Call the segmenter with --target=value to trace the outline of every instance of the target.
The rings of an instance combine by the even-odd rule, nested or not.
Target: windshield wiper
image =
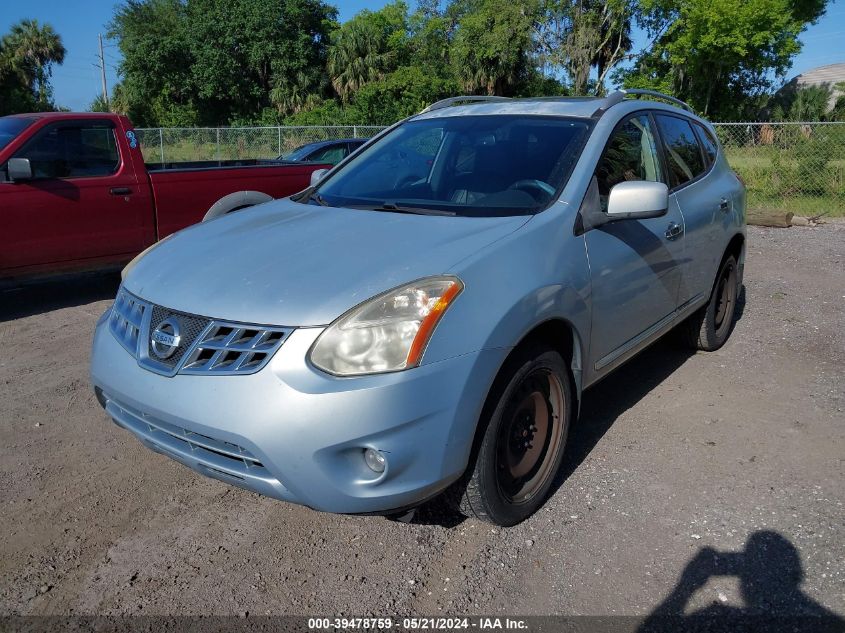
[[[307,202],[313,201],[317,203],[322,206],[330,206],[328,202],[315,190],[312,190],[307,197]]]
[[[370,210],[423,215],[436,216],[457,216],[456,212],[447,210],[443,210],[408,206],[402,206],[398,205],[394,202],[386,201],[380,206],[372,207],[370,206],[362,207]]]
[[[313,201],[322,206],[331,206],[316,190],[314,186],[307,188],[296,197],[290,198],[297,202],[305,204]]]

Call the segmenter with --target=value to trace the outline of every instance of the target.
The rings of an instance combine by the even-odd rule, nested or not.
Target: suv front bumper
[[[411,506],[438,493],[461,475],[466,467],[477,421],[490,385],[509,349],[484,350],[400,372],[352,378],[338,378],[324,374],[307,364],[307,353],[322,328],[295,329],[265,368],[253,374],[228,376],[192,375],[163,376],[142,368],[111,333],[102,319],[94,334],[91,375],[99,401],[117,424],[135,434],[145,445],[176,460],[202,474],[271,497],[336,513],[378,513]],[[387,459],[383,474],[368,469],[362,456],[366,448],[378,449]]]

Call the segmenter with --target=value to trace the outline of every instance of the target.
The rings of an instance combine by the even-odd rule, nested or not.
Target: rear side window
[[[612,187],[617,184],[627,181],[644,181],[659,182],[663,180],[658,155],[658,146],[649,117],[645,115],[638,115],[623,121],[612,133],[595,173],[603,209],[606,211],[607,198]]]
[[[15,157],[29,158],[32,168],[34,177],[43,179],[60,178],[82,178],[112,175],[119,167],[120,159],[113,128],[102,124],[61,124],[48,127],[41,131],[28,143],[15,153]]]
[[[670,181],[669,186],[673,188],[680,186],[702,174],[705,170],[702,154],[698,142],[691,126],[687,120],[676,117],[657,114],[656,118],[663,141]]]
[[[718,146],[710,131],[703,126],[697,123],[694,123],[696,131],[707,161],[708,167],[716,162],[718,151]]]
[[[343,145],[331,146],[318,151],[309,156],[308,160],[333,164],[336,164],[346,156],[348,152],[345,144]]]

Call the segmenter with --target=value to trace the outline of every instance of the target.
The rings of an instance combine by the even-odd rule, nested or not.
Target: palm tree
[[[282,78],[276,81],[269,95],[271,103],[275,106],[280,115],[295,114],[303,110],[315,106],[320,100],[313,77],[309,77],[305,72],[299,71],[292,82],[287,78]]]
[[[12,65],[37,95],[39,102],[45,103],[49,96],[49,79],[51,75],[51,65],[63,63],[66,52],[60,37],[49,24],[40,25],[37,20],[23,20],[11,28],[10,33],[4,37],[3,47],[10,53]]]
[[[354,92],[367,83],[381,79],[393,60],[393,54],[387,47],[385,33],[370,21],[352,19],[334,33],[333,42],[328,51],[328,70],[334,89],[344,101]]]

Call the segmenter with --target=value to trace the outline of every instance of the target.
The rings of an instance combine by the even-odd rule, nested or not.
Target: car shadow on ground
[[[703,548],[687,563],[675,587],[640,625],[636,633],[661,633],[695,631],[721,632],[752,631],[765,631],[769,633],[829,633],[845,631],[845,620],[814,600],[801,590],[800,585],[805,578],[799,551],[785,536],[773,531],[764,530],[751,533],[743,550],[738,552],[720,552],[708,547]],[[690,613],[689,606],[695,595],[712,578],[737,577],[742,606],[731,604],[726,596]]]
[[[0,286],[0,322],[31,316],[59,309],[82,305],[102,300],[114,299],[120,282],[120,276],[117,271],[71,275],[40,281],[33,281],[15,285]]]

